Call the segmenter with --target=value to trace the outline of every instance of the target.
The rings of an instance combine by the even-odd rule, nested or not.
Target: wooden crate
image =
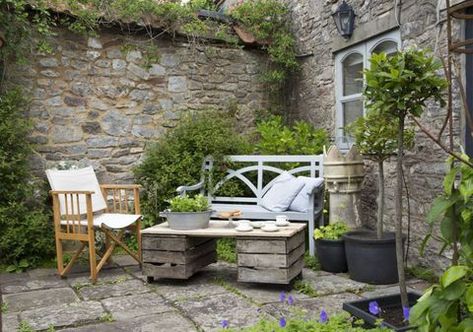
[[[272,283],[279,284],[288,284],[297,276],[302,272],[303,264],[303,258],[305,250],[305,236],[304,232],[299,232],[293,236],[285,239],[281,238],[270,239],[266,238],[258,239],[237,239],[238,266],[238,281],[243,282]]]
[[[149,279],[162,278],[187,279],[199,270],[209,264],[216,262],[216,243],[215,239],[205,238],[191,238],[183,236],[177,237],[147,236],[143,238],[143,272]]]

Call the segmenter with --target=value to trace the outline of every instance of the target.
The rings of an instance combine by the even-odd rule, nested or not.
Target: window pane
[[[353,53],[346,58],[343,62],[343,95],[347,96],[360,93],[362,92],[363,84],[363,56],[357,53]]]
[[[389,55],[397,52],[397,43],[392,41],[384,41],[378,45],[373,49],[372,53],[381,53],[383,52]]]
[[[343,103],[343,125],[344,127],[356,120],[359,117],[363,116],[363,103],[361,99],[359,100],[355,100],[348,102]]]

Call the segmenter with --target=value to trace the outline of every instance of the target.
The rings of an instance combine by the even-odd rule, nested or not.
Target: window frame
[[[343,104],[347,102],[362,99],[362,93],[345,96],[343,94],[343,61],[349,56],[354,53],[360,54],[363,58],[363,69],[369,68],[370,64],[369,60],[374,49],[383,43],[388,41],[395,42],[399,51],[401,48],[401,41],[400,30],[397,29],[374,37],[343,50],[335,54],[335,99],[336,103],[335,108],[335,142],[338,147],[343,150],[349,149],[351,143],[344,133],[343,125],[344,123]],[[365,115],[366,110],[363,105],[363,115]]]

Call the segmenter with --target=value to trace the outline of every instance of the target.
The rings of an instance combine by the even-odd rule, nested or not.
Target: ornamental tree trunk
[[[405,114],[399,116],[398,146],[397,167],[396,165],[397,177],[397,188],[395,210],[396,218],[395,229],[396,251],[398,273],[400,292],[401,302],[403,308],[408,308],[409,304],[408,303],[405,275],[404,262],[404,257],[402,235],[402,184],[403,186],[402,177],[403,154],[404,134],[404,128]]]
[[[378,173],[379,171],[378,178],[378,199],[377,222],[377,239],[381,239],[383,235],[383,222],[385,202],[384,173],[384,168],[383,166],[384,162],[382,161],[378,161]]]

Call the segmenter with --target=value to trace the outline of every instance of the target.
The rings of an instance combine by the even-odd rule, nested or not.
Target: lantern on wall
[[[337,29],[341,36],[347,39],[349,39],[353,33],[354,29],[355,13],[351,5],[347,4],[345,0],[344,0],[337,9],[332,15],[334,19]]]

